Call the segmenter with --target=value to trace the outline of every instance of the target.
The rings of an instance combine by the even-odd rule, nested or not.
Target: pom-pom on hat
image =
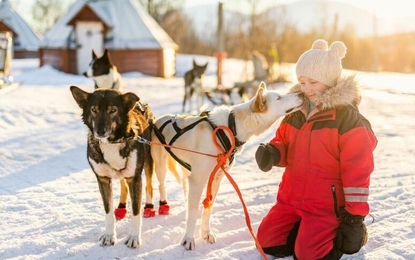
[[[302,76],[308,77],[318,81],[332,88],[336,83],[342,72],[342,66],[341,59],[345,57],[346,51],[346,47],[343,42],[337,41],[332,43],[328,49],[328,44],[325,40],[319,39],[314,42],[311,49],[302,54],[298,60],[296,66],[296,74],[298,79]]]

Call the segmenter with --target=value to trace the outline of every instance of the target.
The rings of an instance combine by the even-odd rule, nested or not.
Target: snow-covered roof
[[[0,3],[0,21],[2,22],[15,32],[19,37],[13,40],[15,41],[14,49],[23,49],[33,51],[37,51],[41,41],[41,39],[26,22],[13,8],[10,3],[6,0],[2,0]]]
[[[128,49],[158,49],[170,47],[177,48],[176,44],[154,19],[134,0],[77,0],[46,34],[41,47],[63,48],[75,46],[74,30],[73,26],[69,25],[70,21],[87,5],[102,21],[109,29],[105,41],[105,48]]]

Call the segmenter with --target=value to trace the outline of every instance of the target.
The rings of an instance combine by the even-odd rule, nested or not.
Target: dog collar
[[[130,134],[119,139],[114,141],[109,141],[109,143],[124,143],[135,138],[135,135],[133,131],[131,131]]]
[[[245,142],[241,142],[237,137],[236,125],[235,121],[235,117],[233,112],[232,110],[229,114],[228,121],[228,125],[232,132],[234,136],[235,140],[235,147],[239,147],[245,144]]]

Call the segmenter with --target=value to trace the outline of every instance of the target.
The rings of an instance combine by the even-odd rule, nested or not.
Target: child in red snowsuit
[[[303,92],[306,100],[304,107],[300,110],[286,116],[277,129],[275,137],[267,144],[261,144],[256,153],[257,164],[262,171],[269,171],[274,166],[286,167],[279,188],[276,202],[263,219],[258,229],[257,237],[265,253],[278,257],[294,256],[294,259],[306,260],[327,259],[338,259],[344,254],[352,254],[358,252],[368,239],[364,219],[369,211],[368,201],[370,176],[374,168],[373,152],[377,142],[369,121],[359,113],[357,106],[360,101],[360,93],[354,76],[342,76],[341,59],[346,55],[346,46],[341,42],[333,42],[329,48],[325,40],[318,40],[313,43],[312,48],[301,56],[296,65],[296,72],[299,83],[290,90],[290,92]]]

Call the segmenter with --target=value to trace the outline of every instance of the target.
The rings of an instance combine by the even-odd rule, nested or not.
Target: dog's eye
[[[116,107],[112,107],[111,109],[110,107],[110,113],[112,114],[117,112],[117,111]]]
[[[97,113],[97,108],[96,107],[92,107],[91,110],[92,113]]]
[[[282,97],[281,96],[277,96],[277,100],[280,100]]]

